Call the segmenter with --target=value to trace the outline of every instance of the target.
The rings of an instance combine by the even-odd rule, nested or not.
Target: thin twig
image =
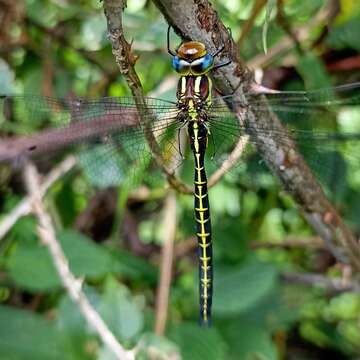
[[[219,169],[214,172],[211,176],[208,182],[208,186],[209,188],[213,186],[220,181],[223,176],[227,172],[238,162],[244,151],[250,139],[249,135],[244,135],[239,137],[239,140],[234,148],[227,158],[224,160]]]
[[[303,55],[304,52],[301,46],[301,44],[295,33],[290,25],[285,13],[284,8],[284,0],[277,0],[277,21],[279,25],[284,31],[291,39],[299,55]]]
[[[32,26],[41,31],[42,34],[46,34],[48,36],[54,41],[58,43],[62,46],[70,49],[78,53],[90,63],[97,66],[105,75],[112,78],[115,74],[108,71],[106,67],[104,66],[104,62],[100,61],[94,56],[95,52],[88,51],[80,48],[74,47],[66,36],[63,28],[59,28],[47,27],[39,23],[29,16],[26,16],[24,19],[25,24]]]
[[[71,299],[76,303],[84,317],[90,326],[95,329],[102,341],[115,356],[120,360],[130,360],[135,358],[133,351],[126,351],[120,344],[100,316],[91,305],[88,299],[82,291],[82,281],[74,277],[69,268],[68,262],[56,238],[55,231],[52,224],[51,218],[45,210],[41,197],[41,190],[39,182],[39,176],[36,169],[32,164],[25,165],[24,174],[25,181],[32,201],[32,205],[33,211],[38,221],[38,233],[41,240],[48,249],[63,285]]]
[[[276,45],[269,49],[266,54],[260,54],[249,60],[247,64],[250,69],[254,69],[261,68],[265,66],[271,62],[274,58],[282,53],[287,51],[294,47],[294,41],[289,35],[285,35],[283,38],[278,41]],[[327,7],[322,9],[305,25],[301,27],[294,31],[293,36],[297,38],[298,42],[302,42],[306,41],[309,37],[311,33],[312,28],[318,25],[326,20],[333,10],[329,7]]]
[[[246,38],[246,37],[251,30],[259,13],[267,3],[267,0],[256,0],[253,6],[251,13],[249,17],[244,23],[241,29],[241,34],[237,44],[237,45],[240,49],[243,43],[243,42]]]
[[[275,240],[261,241],[255,240],[250,242],[250,248],[255,250],[258,249],[273,249],[279,248],[288,249],[295,248],[318,249],[323,249],[325,246],[324,242],[322,238],[317,236],[313,236],[306,238],[302,238],[290,237],[278,242],[274,241]],[[186,255],[190,253],[197,247],[195,235],[190,237],[176,244],[174,251],[176,258],[181,258]]]
[[[20,218],[27,215],[31,212],[31,204],[32,200],[30,196],[26,196],[11,212],[4,217],[0,223],[0,239],[2,239],[17,221]],[[42,184],[40,185],[39,192],[40,197],[43,197],[49,188],[61,177],[72,169],[76,164],[76,159],[72,156],[70,156],[65,159],[52,170],[46,177]]]
[[[194,249],[196,249],[198,245],[196,236],[191,236],[176,244],[174,251],[175,256],[177,259],[185,256],[190,253],[194,253]]]
[[[158,335],[163,335],[165,331],[168,311],[169,294],[172,274],[172,268],[174,256],[174,244],[176,232],[176,197],[173,191],[170,191],[166,197],[164,209],[165,214],[164,221],[164,240],[161,253],[160,278],[157,293],[156,311],[155,332]]]
[[[313,237],[303,238],[290,237],[278,242],[272,240],[268,241],[251,241],[249,246],[253,249],[272,248],[296,248],[317,249],[321,249],[325,247],[323,239],[317,236],[311,236]]]
[[[353,292],[360,292],[360,284],[357,282],[352,282],[346,281],[341,278],[331,278],[323,275],[310,273],[289,273],[282,273],[280,276],[281,280],[287,283],[294,284],[300,284],[310,286],[314,286],[323,288],[328,291],[334,293],[340,293],[352,291]]]

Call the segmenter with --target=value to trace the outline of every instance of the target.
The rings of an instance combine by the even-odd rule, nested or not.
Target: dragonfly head
[[[180,45],[172,59],[172,65],[176,72],[183,76],[194,75],[202,75],[206,73],[211,70],[214,64],[214,57],[208,53],[205,47],[201,42],[193,41],[188,41],[190,42],[185,42]]]

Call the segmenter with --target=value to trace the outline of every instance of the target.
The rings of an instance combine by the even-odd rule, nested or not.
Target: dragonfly
[[[2,138],[0,142],[0,162],[19,164],[29,157],[44,159],[54,159],[62,148],[77,152],[81,165],[101,183],[102,176],[107,179],[106,186],[127,182],[134,184],[146,178],[151,180],[153,171],[161,165],[169,178],[178,173],[189,151],[193,154],[193,176],[194,213],[198,246],[199,288],[199,321],[202,326],[210,326],[213,292],[213,259],[211,218],[208,191],[208,172],[216,172],[223,167],[236,169],[254,154],[260,140],[250,134],[255,131],[262,133],[263,137],[271,137],[284,146],[297,146],[318,174],[321,182],[329,180],[328,174],[335,173],[335,181],[339,177],[338,164],[350,164],[352,171],[360,162],[360,113],[356,112],[360,103],[360,82],[317,90],[280,92],[274,91],[245,93],[246,102],[231,96],[223,96],[216,93],[211,80],[211,73],[222,67],[226,67],[231,61],[216,61],[224,46],[211,54],[200,41],[184,41],[174,50],[170,49],[169,30],[167,36],[167,49],[172,58],[172,66],[179,76],[175,102],[148,97],[137,99],[126,97],[108,97],[97,99],[73,98],[56,98],[34,95],[2,95],[0,101],[0,122]],[[271,111],[278,115],[284,126],[282,130],[269,126],[254,129],[247,121],[246,109],[252,109],[258,113]],[[240,119],[231,112],[231,107],[237,105],[245,110]],[[264,104],[263,95],[267,100]]]

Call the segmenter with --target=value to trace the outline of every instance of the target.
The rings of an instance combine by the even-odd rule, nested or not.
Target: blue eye
[[[203,59],[204,59],[203,62],[203,66],[204,70],[209,69],[213,64],[213,60],[214,62],[213,56],[210,54],[206,54]]]
[[[213,56],[210,54],[206,54],[205,56],[198,60],[193,62],[193,63],[191,67],[191,72],[196,75],[200,75],[205,73],[210,70],[213,65],[213,60],[214,62]]]
[[[179,74],[185,75],[189,73],[190,71],[190,64],[177,56],[173,56],[172,61],[172,66],[176,72],[181,73]]]
[[[177,72],[179,71],[180,63],[180,58],[177,56],[173,56],[172,59],[172,65],[173,69]]]

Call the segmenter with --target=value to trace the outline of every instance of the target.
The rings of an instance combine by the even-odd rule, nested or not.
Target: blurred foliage
[[[326,250],[309,247],[285,247],[287,239],[310,238],[312,233],[292,199],[282,192],[278,183],[265,169],[254,175],[261,168],[258,158],[235,171],[210,191],[214,237],[215,281],[213,328],[205,330],[198,327],[197,280],[196,260],[193,249],[176,260],[170,293],[169,318],[166,334],[162,337],[154,335],[156,288],[158,281],[159,245],[163,237],[163,183],[152,183],[147,199],[125,207],[129,189],[120,186],[110,194],[115,204],[110,221],[101,213],[91,216],[86,211],[95,197],[105,193],[101,188],[114,184],[106,175],[116,166],[110,158],[96,173],[75,171],[62,178],[45,197],[58,231],[58,237],[75,275],[84,279],[86,294],[122,344],[128,348],[139,346],[138,359],[147,359],[152,348],[154,358],[166,358],[177,352],[185,359],[349,359],[360,356],[360,333],[359,326],[360,296],[356,293],[330,293],[320,286],[306,287],[281,281],[280,274],[287,271],[320,273],[328,277],[341,275],[339,268]],[[106,35],[106,24],[99,0],[85,1],[28,0],[12,2],[0,18],[4,23],[0,31],[0,92],[38,94],[53,96],[124,96],[130,94],[126,84],[119,74]],[[0,244],[1,279],[0,284],[0,359],[111,359],[111,355],[85,323],[78,310],[65,294],[47,251],[37,240],[35,220],[29,216],[19,220]],[[276,88],[290,89],[322,87],[359,80],[360,22],[360,4],[358,0],[343,0],[332,22],[312,23],[307,40],[301,44],[301,52],[294,47],[269,59],[264,66],[264,82]],[[174,76],[166,49],[166,22],[151,2],[129,0],[124,22],[127,39],[133,39],[133,50],[139,57],[136,68],[147,94],[159,89],[161,84]],[[255,20],[240,47],[241,57],[250,61],[256,56],[264,56],[263,35],[269,50],[283,39],[287,32],[277,20],[276,4],[270,0]],[[214,0],[213,5],[237,41],[251,13],[255,0]],[[355,232],[360,232],[360,174],[350,168],[341,192],[340,207]],[[293,30],[306,26],[329,0],[288,0],[283,3],[287,22]],[[0,189],[0,221],[22,199],[24,191],[17,174],[0,168]],[[194,234],[193,197],[178,195],[177,246]],[[21,132],[34,131],[42,124],[23,120]],[[359,112],[353,112],[351,122],[340,121],[341,126],[350,127],[359,122]],[[165,99],[174,99],[175,87],[159,95]],[[184,167],[184,177],[192,180],[192,169]],[[87,214],[90,224],[79,226],[80,218]],[[336,65],[347,59],[354,59],[344,68]],[[0,136],[6,135],[5,126],[0,120]],[[129,229],[121,231],[121,223],[127,224]],[[131,246],[134,236],[140,244]],[[180,41],[172,35],[173,46]],[[273,8],[266,16],[266,6]],[[252,250],[254,241],[260,246]]]

